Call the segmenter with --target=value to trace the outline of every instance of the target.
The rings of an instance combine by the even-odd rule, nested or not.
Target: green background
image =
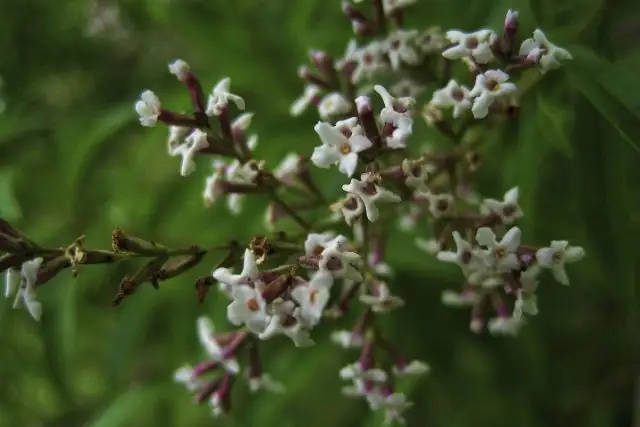
[[[640,81],[640,28],[634,0],[520,0],[506,1],[420,0],[407,19],[410,26],[472,29],[488,25],[499,30],[507,8],[518,8],[525,35],[539,25],[553,41],[570,49],[576,59],[561,70],[549,74],[525,94],[521,120],[482,133],[485,164],[478,181],[482,193],[495,198],[514,185],[520,186],[525,217],[521,223],[526,242],[542,246],[552,239],[566,238],[586,249],[589,258],[571,268],[572,287],[564,288],[546,276],[539,290],[540,312],[515,340],[472,335],[468,330],[468,313],[444,308],[438,303],[441,290],[458,285],[460,274],[412,248],[408,236],[397,236],[390,259],[399,271],[393,289],[409,301],[406,307],[389,317],[385,326],[407,353],[430,363],[433,373],[414,384],[411,394],[416,406],[408,413],[408,425],[440,427],[563,426],[598,427],[631,425],[638,361],[637,276],[640,217],[640,149]],[[63,246],[86,233],[88,247],[109,248],[111,229],[117,225],[134,234],[177,247],[195,243],[208,245],[260,231],[263,200],[250,201],[242,216],[232,218],[221,205],[207,211],[200,200],[206,163],[187,179],[179,176],[177,159],[166,156],[165,128],[144,129],[139,126],[132,105],[143,88],[153,89],[168,107],[188,108],[188,97],[165,66],[178,56],[189,62],[207,89],[222,77],[232,76],[232,89],[245,97],[249,110],[257,113],[251,129],[261,136],[257,153],[273,166],[292,149],[309,154],[316,142],[313,111],[296,120],[287,116],[289,104],[303,91],[295,71],[306,59],[307,48],[325,49],[340,56],[350,36],[350,26],[335,0],[206,0],[135,0],[119,2],[124,34],[112,29],[93,37],[86,36],[88,2],[76,0],[3,2],[0,20],[0,72],[7,109],[0,119],[0,214],[43,245]],[[337,369],[357,357],[326,342],[331,327],[351,325],[349,319],[314,330],[319,346],[296,350],[286,339],[269,342],[267,369],[289,387],[286,396],[249,395],[243,386],[234,392],[234,412],[228,421],[213,421],[206,406],[192,405],[189,394],[170,380],[174,368],[202,357],[194,326],[197,315],[208,314],[224,329],[224,300],[210,296],[202,307],[196,304],[192,279],[209,272],[216,259],[209,258],[195,270],[155,291],[146,286],[116,309],[109,306],[121,277],[134,266],[87,266],[75,280],[67,271],[38,290],[45,309],[42,323],[36,323],[25,312],[11,311],[11,300],[0,304],[0,426],[193,426],[220,425],[297,427],[375,425],[364,404],[340,397]],[[419,122],[417,140],[436,139]]]

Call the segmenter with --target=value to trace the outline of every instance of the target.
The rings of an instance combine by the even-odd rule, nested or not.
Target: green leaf
[[[640,99],[637,94],[640,93],[640,81],[635,73],[619,65],[615,64],[600,56],[596,53],[588,48],[583,46],[571,46],[567,48],[571,53],[574,59],[566,64],[568,69],[574,74],[578,74],[582,76],[588,76],[606,92],[614,98],[634,116],[640,120]]]
[[[536,117],[539,127],[546,130],[545,135],[551,142],[552,146],[556,146],[566,155],[571,156],[573,151],[566,130],[566,122],[568,114],[567,109],[562,107],[559,103],[539,90],[536,95],[536,101],[534,110],[537,114]]]
[[[87,424],[86,427],[119,427],[125,425],[136,425],[130,421],[135,417],[139,417],[141,409],[149,407],[153,401],[157,393],[156,388],[146,387],[137,387],[124,392],[119,396],[107,407],[103,411],[97,418]]]

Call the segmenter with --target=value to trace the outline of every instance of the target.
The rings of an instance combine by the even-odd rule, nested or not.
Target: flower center
[[[490,91],[495,91],[493,92],[500,90],[501,85],[500,84],[500,83],[494,80],[488,79],[485,84],[486,88]]]
[[[460,89],[457,88],[452,90],[451,96],[455,101],[459,102],[463,100],[464,98],[464,92]]]
[[[494,254],[494,255],[497,260],[501,260],[505,258],[507,254],[507,252],[505,248],[499,247],[495,249]]]
[[[369,182],[362,187],[362,191],[366,194],[372,196],[378,193],[375,183]]]
[[[469,251],[463,251],[460,258],[460,259],[463,265],[464,263],[465,265],[470,263],[472,259],[472,253]]]
[[[337,257],[335,256],[331,256],[333,257],[330,257],[326,264],[328,270],[333,271],[339,270],[343,268],[343,264],[341,260]]]
[[[369,65],[371,65],[374,61],[373,55],[369,54],[371,53],[367,53],[363,55],[362,59],[364,64]]]
[[[248,300],[246,304],[248,309],[252,312],[256,312],[260,310],[260,308],[258,302],[256,298],[252,298]]]
[[[503,214],[503,215],[508,217],[513,216],[516,212],[516,207],[513,205],[509,204],[509,205],[504,206],[502,210]]]
[[[352,152],[352,149],[348,142],[343,142],[340,146],[340,152],[345,155],[346,155]]]
[[[449,208],[450,205],[448,200],[444,199],[441,199],[436,202],[436,209],[441,212],[446,212]]]
[[[400,40],[393,40],[390,44],[391,49],[396,50],[400,47]]]
[[[324,250],[324,247],[320,245],[315,245],[312,249],[312,255],[315,256],[320,256]]]
[[[563,259],[563,255],[562,252],[558,251],[555,251],[552,257],[552,262],[555,263],[561,263]]]
[[[318,290],[314,289],[310,291],[309,297],[309,301],[311,304],[315,304],[317,298]]]
[[[353,211],[357,210],[358,206],[358,203],[355,197],[351,197],[345,201],[343,205],[343,207],[347,210]]]
[[[465,43],[465,47],[468,49],[476,49],[479,45],[479,40],[475,37],[470,37],[466,39]]]

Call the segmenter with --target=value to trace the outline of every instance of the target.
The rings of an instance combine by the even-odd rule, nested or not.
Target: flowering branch
[[[142,258],[149,259],[136,273],[123,278],[114,306],[147,281],[157,288],[158,282],[178,276],[199,264],[206,253],[218,249],[227,253],[211,274],[195,281],[199,302],[215,284],[228,299],[227,317],[234,330],[217,334],[209,318],[200,317],[196,330],[209,358],[194,366],[184,366],[175,373],[175,380],[185,385],[199,402],[208,402],[216,416],[232,410],[231,394],[238,374],[245,371],[250,391],[284,389],[264,371],[259,349],[267,340],[283,334],[299,348],[316,344],[310,332],[324,319],[359,310],[359,320],[351,330],[333,331],[331,339],[346,349],[359,348],[359,358],[338,373],[349,384],[342,393],[365,400],[373,411],[383,410],[386,423],[403,422],[403,412],[412,405],[401,391],[403,377],[427,373],[427,364],[408,359],[378,327],[379,318],[406,304],[394,294],[393,269],[385,262],[388,236],[396,228],[414,231],[419,222],[430,226],[431,234],[414,239],[417,246],[440,261],[459,265],[464,277],[459,290],[442,292],[443,304],[471,308],[470,331],[514,336],[537,311],[536,290],[541,269],[548,268],[559,283],[570,284],[564,265],[584,258],[584,250],[564,240],[552,241],[546,248],[522,244],[521,231],[515,224],[524,214],[519,204],[519,187],[510,188],[501,200],[480,197],[473,189],[473,178],[481,167],[480,145],[470,138],[470,129],[519,118],[519,79],[523,72],[546,73],[572,57],[567,51],[551,43],[538,28],[531,38],[520,40],[517,11],[508,11],[501,34],[487,28],[472,32],[431,28],[421,31],[403,28],[404,12],[415,0],[371,0],[369,11],[346,0],[341,6],[359,41],[349,41],[345,54],[336,62],[328,52],[311,51],[310,64],[300,67],[298,75],[306,83],[302,96],[293,103],[290,112],[295,117],[314,105],[321,120],[313,127],[321,145],[288,155],[275,169],[253,156],[258,136],[248,135],[253,113],[232,114],[246,108],[244,99],[230,91],[230,78],[219,80],[206,100],[201,82],[184,60],[175,60],[168,68],[186,88],[192,105],[192,114],[179,114],[166,109],[151,90],[144,91],[135,105],[142,126],[169,125],[168,155],[181,158],[180,174],[186,178],[195,171],[197,158],[210,157],[213,171],[206,179],[203,194],[205,207],[225,199],[231,213],[240,213],[244,196],[261,196],[269,200],[264,223],[270,230],[288,216],[304,231],[301,235],[254,236],[246,246],[235,241],[205,250],[201,246],[173,249],[114,230],[112,251],[85,250],[82,237],[65,249],[41,249],[4,222],[0,222],[0,271],[21,269],[18,295],[37,319],[42,309],[35,297],[35,288],[68,267],[77,273],[78,265]],[[431,144],[421,148],[411,141],[416,118],[420,116],[450,144],[443,149]],[[310,164],[323,169],[335,168],[346,177],[341,189],[324,190],[310,169]],[[462,62],[474,86],[470,88],[452,78],[454,61]],[[420,95],[436,85],[429,101],[416,109]],[[8,285],[8,295],[16,291]]]

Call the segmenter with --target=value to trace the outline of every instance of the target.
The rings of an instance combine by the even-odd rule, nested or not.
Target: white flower
[[[354,225],[354,221],[362,216],[365,212],[365,206],[361,198],[354,194],[349,194],[345,200],[336,205],[340,207],[340,211],[345,219],[346,224],[350,226]]]
[[[360,348],[364,343],[364,337],[360,334],[356,334],[351,331],[347,330],[339,330],[337,331],[333,331],[330,336],[331,341],[339,345],[343,348],[347,349],[352,348]]]
[[[371,306],[372,311],[379,313],[386,312],[404,305],[404,301],[402,298],[392,295],[387,285],[382,282],[377,282],[375,285],[375,295],[361,295],[359,298],[362,303]]]
[[[470,33],[465,33],[458,30],[451,30],[446,32],[446,38],[455,45],[445,50],[442,54],[445,58],[452,60],[472,57],[477,63],[484,64],[490,62],[493,58],[493,54],[491,50],[491,44],[495,42],[497,35],[491,30],[483,29],[478,31]]]
[[[383,7],[386,15],[390,15],[395,12],[408,6],[415,4],[417,0],[383,0]]]
[[[317,85],[309,84],[305,86],[305,87],[302,95],[297,99],[293,103],[290,108],[290,115],[295,116],[293,117],[299,116],[313,103],[319,102],[319,96],[321,89]]]
[[[236,275],[231,272],[228,268],[219,268],[214,271],[212,275],[213,278],[221,282],[231,286],[244,285],[255,286],[261,288],[265,285],[259,277],[259,273],[255,255],[250,249],[246,249],[244,254],[243,263],[243,267],[241,273]]]
[[[19,288],[20,284],[20,271],[16,270],[10,267],[5,274],[5,298],[8,298],[14,295]]]
[[[440,54],[446,45],[447,41],[440,27],[429,27],[419,35],[416,41],[416,43],[423,53],[428,54],[432,54],[436,53]]]
[[[209,318],[202,316],[197,319],[197,329],[200,342],[211,358],[213,360],[221,363],[225,370],[236,375],[240,370],[239,362],[233,357],[225,357],[224,351],[215,339],[215,333],[213,324]]]
[[[455,206],[455,199],[453,195],[448,193],[436,194],[429,192],[421,194],[421,196],[425,197],[428,203],[428,209],[431,214],[435,218],[441,218],[453,214]]]
[[[477,292],[467,291],[460,293],[449,290],[444,290],[441,295],[441,301],[444,306],[453,307],[467,307],[475,305],[480,298]]]
[[[514,187],[506,192],[502,201],[491,199],[485,199],[482,204],[486,210],[499,216],[504,224],[510,224],[523,216],[523,212],[518,202],[519,196],[519,191],[518,187]]]
[[[523,319],[514,317],[505,317],[501,316],[489,320],[487,325],[489,332],[493,335],[499,335],[514,336],[518,333],[520,329],[523,324]]]
[[[353,398],[366,398],[372,395],[380,395],[380,387],[373,383],[359,379],[354,379],[351,385],[343,387],[341,391],[343,395]]]
[[[387,145],[391,148],[403,148],[406,144],[406,139],[412,134],[413,119],[411,115],[411,108],[415,103],[415,99],[410,97],[394,98],[383,86],[375,85],[374,90],[379,94],[383,101],[384,106],[380,112],[380,119],[386,124],[392,125],[394,129],[391,136],[387,137]]]
[[[192,130],[188,127],[180,126],[169,126],[169,135],[167,139],[167,144],[168,154],[171,156],[175,156],[180,155],[181,151],[180,146],[185,143],[185,138],[190,134]]]
[[[472,103],[470,95],[470,91],[467,87],[460,85],[454,80],[452,78],[444,88],[435,91],[431,100],[431,105],[442,108],[453,108],[453,118],[459,118],[462,114],[462,113],[471,109]]]
[[[184,385],[189,391],[194,392],[200,390],[206,384],[203,380],[195,375],[193,367],[189,365],[184,365],[175,371],[173,378],[176,383]]]
[[[414,241],[417,247],[425,252],[430,254],[435,255],[442,250],[442,244],[435,239],[431,238],[431,239],[416,238]]]
[[[141,95],[139,100],[135,103],[135,109],[139,116],[140,125],[147,127],[151,127],[155,126],[161,111],[161,106],[159,98],[151,90],[145,90]]]
[[[252,393],[254,393],[260,390],[263,390],[274,393],[282,393],[286,391],[284,384],[280,382],[276,381],[267,373],[263,373],[262,375],[253,377],[249,377],[248,381],[249,383],[249,388]]]
[[[490,267],[494,267],[499,272],[506,272],[520,268],[520,264],[516,252],[520,245],[521,237],[521,230],[517,227],[513,227],[507,231],[500,241],[498,242],[494,233],[489,227],[482,227],[477,230],[476,237],[476,241],[481,245],[487,248],[483,253],[485,261]]]
[[[228,107],[229,102],[233,102],[239,110],[245,110],[245,104],[244,99],[237,95],[230,93],[230,78],[227,77],[219,81],[214,87],[210,96],[209,97],[206,112],[207,115],[212,116],[218,116]]]
[[[299,172],[301,159],[299,155],[295,153],[289,153],[274,170],[273,173],[276,178],[284,183],[291,184],[293,180]]]
[[[351,40],[348,44],[344,57],[338,62],[337,67],[340,69],[349,63],[355,63],[355,67],[351,75],[351,79],[354,84],[360,83],[363,78],[370,78],[377,73],[388,68],[384,55],[384,45],[380,42],[374,41],[363,47],[359,48],[355,40]]]
[[[476,76],[475,84],[470,93],[470,97],[474,98],[472,109],[473,116],[478,120],[487,116],[490,106],[498,99],[503,97],[510,96],[517,91],[517,87],[514,83],[508,82],[509,78],[508,74],[500,70],[489,70],[484,73]]]
[[[345,115],[351,112],[352,108],[352,104],[339,92],[334,92],[325,96],[318,104],[318,111],[319,115],[322,120],[328,120],[336,116]]]
[[[393,366],[393,374],[400,377],[403,376],[421,375],[429,372],[430,368],[427,364],[418,360],[414,360],[408,363],[399,366],[397,365]]]
[[[427,163],[421,162],[411,161],[408,159],[404,159],[401,166],[405,176],[405,185],[410,188],[425,192],[428,191],[426,184],[427,179],[429,175],[434,172],[433,166]]]
[[[23,263],[20,271],[19,286],[15,286],[16,280],[14,276],[9,276],[16,273],[7,273],[5,292],[6,297],[10,297],[15,292],[14,308],[18,308],[23,303],[32,317],[38,322],[42,315],[42,304],[37,300],[36,287],[38,272],[43,263],[43,258],[39,257]]]
[[[562,241],[552,241],[549,247],[539,249],[536,253],[536,258],[540,266],[551,269],[553,275],[556,281],[564,285],[569,285],[570,282],[565,269],[565,264],[575,262],[581,260],[586,254],[582,247],[570,246],[568,241],[560,240]]]
[[[541,68],[541,72],[544,73],[549,70],[557,68],[561,66],[561,61],[573,59],[571,55],[568,51],[549,42],[546,36],[540,29],[536,29],[533,34],[533,37],[523,41],[520,48],[519,54],[527,57],[528,61],[539,62]]]
[[[424,91],[425,87],[418,84],[412,80],[407,78],[403,78],[390,87],[389,91],[393,96],[398,97],[409,97],[414,98],[420,95]]]
[[[406,399],[408,398],[402,393],[397,392],[383,398],[385,399],[379,403],[384,410],[384,425],[389,425],[396,423],[404,426],[405,422],[403,415],[405,411],[414,404]]]
[[[213,162],[214,173],[206,178],[205,183],[205,189],[203,195],[205,206],[209,207],[217,200],[224,195],[224,188],[222,184],[224,180],[225,168],[225,164],[221,161],[217,160]]]
[[[169,72],[177,77],[179,80],[184,82],[188,77],[190,70],[188,63],[181,59],[178,59],[168,65]]]
[[[360,362],[355,362],[357,363],[350,364],[342,368],[339,373],[340,378],[344,380],[355,380],[370,381],[379,383],[383,383],[387,380],[387,376],[386,372],[380,369],[375,369],[375,368],[364,370]]]
[[[199,151],[208,147],[209,146],[207,134],[199,129],[196,129],[186,137],[185,142],[174,149],[173,154],[182,156],[181,168],[180,171],[181,176],[185,177],[196,171],[196,164],[194,160],[195,157]]]
[[[458,231],[453,231],[452,233],[456,248],[456,252],[448,251],[442,251],[437,254],[437,259],[443,262],[454,263],[460,266],[465,272],[474,267],[479,261],[471,243],[464,240]]]
[[[358,154],[372,146],[372,142],[365,136],[362,127],[358,125],[356,117],[346,120],[337,122],[334,127],[325,122],[319,122],[315,125],[314,129],[321,139],[322,145],[315,148],[310,160],[317,166],[323,168],[327,168],[332,165],[339,165],[339,170],[350,177],[354,175],[358,162]]]
[[[227,307],[227,319],[234,325],[239,326],[244,324],[250,331],[256,334],[262,333],[267,326],[268,321],[267,312],[267,303],[262,297],[261,292],[247,285],[237,285],[232,287],[231,291],[233,300]]]
[[[356,267],[362,265],[362,259],[357,253],[345,250],[343,248],[345,240],[343,236],[339,236],[329,243],[321,253],[318,265],[320,273],[327,272],[334,278],[343,278],[356,281],[362,280],[362,276]]]
[[[390,191],[379,186],[377,177],[370,173],[365,173],[361,175],[361,180],[354,179],[352,178],[350,183],[342,186],[343,191],[356,195],[361,200],[364,205],[365,211],[367,218],[370,222],[374,222],[378,219],[379,215],[378,203],[397,203],[401,201],[401,197]]]
[[[298,310],[292,301],[283,301],[278,303],[274,303],[274,307],[275,313],[271,316],[265,329],[259,334],[259,338],[264,340],[269,339],[277,335],[281,334],[285,335],[291,339],[296,347],[308,347],[316,344],[310,337],[307,325],[301,320],[299,308]]]
[[[314,326],[320,322],[324,310],[330,298],[330,288],[333,283],[333,279],[331,275],[326,273],[318,272],[311,279],[307,285],[300,285],[291,290],[291,296],[296,301],[299,306],[299,315],[307,325]]]
[[[398,71],[403,64],[416,65],[420,62],[421,58],[415,45],[413,44],[420,33],[416,30],[407,30],[397,29],[389,34],[383,44],[390,61],[392,69]]]
[[[310,256],[320,256],[328,244],[333,241],[336,236],[332,233],[326,232],[328,233],[312,233],[308,234],[304,244],[305,251],[305,255]]]

